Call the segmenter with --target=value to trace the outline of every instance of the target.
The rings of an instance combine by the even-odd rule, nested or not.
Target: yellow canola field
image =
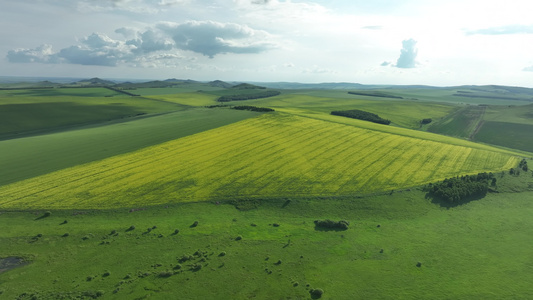
[[[130,153],[67,169],[8,185],[0,188],[0,208],[68,209],[133,207],[178,202],[217,200],[252,197],[273,197],[345,195],[355,195],[414,186],[462,174],[506,170],[516,165],[519,159],[502,151],[479,149],[398,135],[304,117],[278,113],[260,115],[260,116]]]

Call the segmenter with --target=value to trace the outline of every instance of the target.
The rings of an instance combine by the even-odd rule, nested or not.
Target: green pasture
[[[219,97],[214,95],[203,93],[192,93],[182,92],[184,93],[153,95],[147,97],[153,99],[165,101],[182,105],[197,107],[198,106],[207,106],[221,104],[215,100]]]
[[[428,127],[428,131],[436,133],[465,138],[470,138],[475,134],[477,129],[482,125],[481,123],[485,114],[486,106],[465,106],[450,114],[441,120],[431,123]]]
[[[102,96],[108,92],[116,93],[102,88],[80,88],[76,89],[27,90],[8,91],[14,93],[0,93],[0,138],[14,138],[22,134],[41,133],[52,130],[64,130],[70,127],[84,125],[129,118],[141,115],[171,111],[183,110],[184,106],[167,102],[118,94],[114,97],[108,97]],[[62,92],[66,92],[75,92],[69,95]],[[95,94],[98,96],[90,96]]]
[[[533,152],[533,125],[516,123],[499,122],[491,121],[486,121],[476,135],[475,140],[490,144],[503,146],[510,148],[519,149],[524,151]]]
[[[0,215],[0,257],[16,256],[25,258],[28,264],[0,274],[0,294],[7,299],[57,299],[101,295],[102,299],[250,299],[311,299],[310,289],[321,288],[324,292],[322,299],[528,299],[533,297],[533,289],[529,279],[533,269],[533,260],[528,250],[533,246],[532,192],[490,194],[486,198],[455,207],[443,208],[424,197],[424,192],[414,189],[391,194],[355,198],[302,198],[261,200],[250,206],[251,210],[241,211],[229,203],[196,203],[150,207],[125,207],[121,209],[105,211],[68,210],[51,212],[51,216],[42,218],[44,211],[4,212]],[[349,220],[349,229],[345,231],[325,231],[314,228],[314,219]],[[520,176],[526,181],[532,182],[531,172]],[[184,255],[193,257],[187,261],[179,261]],[[127,231],[133,224],[136,229]],[[197,220],[198,226],[190,227]]]
[[[204,109],[194,109],[132,120],[127,122],[112,123],[43,135],[0,141],[0,185],[10,183],[70,167],[133,151],[225,125],[258,115],[258,113],[226,109],[222,110]]]
[[[281,110],[285,109],[307,111],[311,113],[329,114],[331,111],[357,109],[366,111],[377,114],[383,118],[391,120],[393,125],[414,129],[420,128],[420,121],[425,118],[429,118],[438,119],[444,117],[456,108],[450,105],[430,102],[422,102],[394,99],[383,99],[361,100],[357,95],[350,95],[346,94],[349,98],[320,97],[296,94],[286,94],[274,97],[254,100],[246,100],[245,102],[250,105],[263,106]],[[236,105],[237,101],[228,103]],[[329,93],[321,92],[324,96]]]
[[[501,106],[488,106],[485,113],[484,120],[488,121],[512,123],[525,124],[533,125],[533,104],[528,105],[516,106],[503,105]]]

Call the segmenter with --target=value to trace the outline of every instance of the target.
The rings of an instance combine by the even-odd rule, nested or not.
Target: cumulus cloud
[[[417,42],[413,39],[408,39],[410,40],[404,40],[402,43],[403,48],[402,48],[400,56],[397,61],[396,66],[396,67],[401,68],[415,68],[417,63],[416,58],[418,54],[418,50],[416,47]]]
[[[507,25],[509,26],[493,27],[466,31],[466,35],[498,35],[521,34],[533,34],[533,25]]]
[[[190,21],[185,23],[161,23],[158,27],[164,32],[171,36],[174,41],[177,48],[184,50],[188,50],[202,54],[211,58],[218,54],[227,53],[259,53],[276,47],[273,43],[265,42],[269,36],[267,32],[259,30],[255,30],[247,26],[233,23],[222,23],[211,21]]]
[[[533,66],[528,66],[530,67],[524,67],[526,68],[522,69],[522,71],[531,72],[533,72]]]
[[[182,55],[176,54],[181,50],[186,50],[198,53],[212,58],[218,54],[229,53],[259,53],[275,47],[273,43],[267,42],[270,36],[267,32],[253,29],[247,26],[231,23],[221,23],[209,21],[192,21],[184,23],[160,23],[141,32],[132,28],[120,28],[114,31],[123,35],[125,39],[114,39],[104,34],[94,33],[80,40],[79,44],[64,48],[54,53],[50,45],[43,45],[33,49],[19,49],[8,51],[7,58],[9,62],[18,63],[65,63],[87,65],[114,66],[125,64],[137,65],[141,62],[145,64],[150,61],[176,59],[183,59]]]
[[[7,57],[8,61],[18,63],[31,63],[35,62],[42,63],[47,63],[52,62],[56,59],[53,55],[52,46],[45,44],[32,49],[17,49],[8,51]]]

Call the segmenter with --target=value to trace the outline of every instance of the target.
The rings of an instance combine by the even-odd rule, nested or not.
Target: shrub
[[[117,231],[116,230],[112,230],[110,234],[111,235],[113,235],[117,233]]]
[[[63,237],[68,237],[69,235],[69,233],[66,233],[61,236]]]
[[[136,227],[133,225],[132,225],[126,230],[129,231],[135,230]]]
[[[173,235],[177,235],[180,231],[179,229],[175,229]]]
[[[349,225],[349,222],[345,220],[336,221],[332,221],[332,220],[327,219],[325,220],[316,220],[314,221],[315,225],[315,227],[324,229],[335,230],[347,230]]]
[[[281,226],[277,223],[273,223],[273,225],[272,223],[273,227],[277,227]]]
[[[69,223],[67,222],[69,221],[65,220],[61,223],[59,224],[61,225]]]
[[[318,288],[316,289],[312,289],[310,290],[310,294],[314,297],[319,298],[323,295],[324,291],[322,289]]]
[[[46,211],[45,213],[44,211],[43,218],[45,217],[49,217],[51,214],[51,212],[50,211]]]
[[[160,272],[158,276],[162,278],[167,278],[173,275],[173,272],[171,271],[167,271],[169,270]]]
[[[416,267],[421,267],[422,265],[422,263],[421,262],[417,262]]]
[[[234,239],[238,241],[241,240],[242,240],[242,236],[238,235],[240,236],[238,236]]]
[[[227,252],[223,251],[219,254],[220,257],[221,255],[221,257],[226,255],[226,253]]]
[[[189,227],[197,227],[199,222],[198,221],[194,221],[194,223]]]
[[[178,264],[172,268],[175,270],[180,270],[182,267],[182,265],[180,264]]]
[[[109,271],[106,270],[103,274],[102,277],[107,277],[111,275]]]

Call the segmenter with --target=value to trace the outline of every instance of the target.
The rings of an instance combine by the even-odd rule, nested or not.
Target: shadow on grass
[[[36,218],[35,220],[40,220],[48,217],[51,216],[51,212],[47,212],[49,211],[46,212],[42,215]]]
[[[463,199],[459,201],[453,202],[448,201],[441,198],[432,196],[428,193],[426,193],[425,198],[431,200],[431,203],[439,205],[440,207],[447,208],[452,208],[460,206],[469,203],[469,202],[483,199],[486,195],[473,196]]]

